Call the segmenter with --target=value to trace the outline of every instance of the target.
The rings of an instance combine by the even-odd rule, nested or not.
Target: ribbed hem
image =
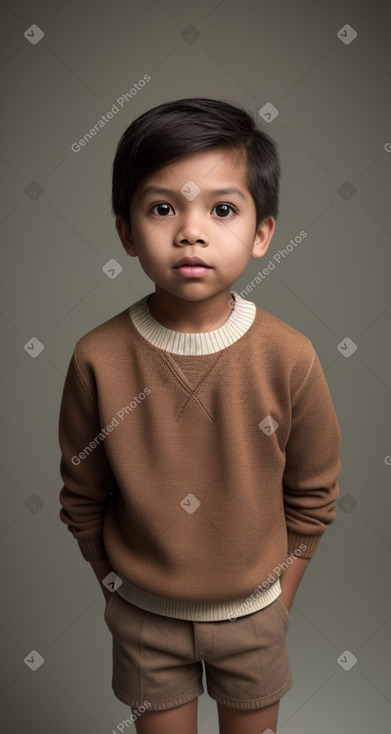
[[[254,320],[256,313],[256,306],[253,302],[245,300],[237,292],[231,291],[234,302],[234,306],[226,322],[219,328],[210,332],[188,333],[174,331],[163,326],[153,317],[149,309],[148,300],[152,294],[145,296],[129,308],[129,315],[135,327],[144,338],[157,347],[173,354],[193,356],[198,356],[216,353],[231,345],[247,332]]]
[[[108,557],[103,541],[99,540],[77,540],[81,553],[85,560],[90,562],[102,560],[108,560]]]
[[[323,536],[323,534],[314,536],[292,534],[288,532],[288,553],[300,557],[307,559],[312,558],[316,551]],[[303,549],[302,545],[306,545],[306,549]]]
[[[233,621],[237,618],[256,612],[272,603],[281,593],[280,579],[278,579],[267,589],[261,592],[259,596],[255,596],[254,590],[250,591],[248,596],[226,602],[192,602],[178,601],[156,596],[143,591],[124,580],[116,591],[124,599],[134,605],[151,612],[169,617],[194,621],[222,621],[229,620]]]

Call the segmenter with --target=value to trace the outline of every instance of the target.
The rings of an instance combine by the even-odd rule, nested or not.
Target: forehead
[[[193,182],[201,189],[214,189],[232,187],[248,192],[245,161],[243,156],[237,151],[230,151],[213,149],[200,151],[189,154],[157,170],[143,179],[138,188],[138,195],[151,184],[156,186],[166,184],[179,189],[189,180]]]

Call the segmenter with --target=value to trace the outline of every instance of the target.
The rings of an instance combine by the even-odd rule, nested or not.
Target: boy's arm
[[[66,376],[61,403],[59,425],[59,441],[62,454],[60,468],[60,472],[64,485],[60,492],[60,502],[62,506],[59,515],[77,541],[84,559],[90,562],[108,560],[103,540],[103,522],[111,494],[117,486],[103,444],[104,436],[101,431],[93,378],[88,378],[83,374],[77,362],[75,350]]]
[[[293,399],[290,435],[286,447],[286,463],[283,476],[284,506],[288,539],[288,553],[299,556],[281,576],[281,585],[282,591],[287,600],[287,606],[291,603],[307,564],[302,561],[311,559],[316,551],[326,527],[336,519],[335,503],[340,491],[337,479],[341,469],[340,457],[341,435],[339,426],[328,386],[319,358],[314,349],[312,363],[307,376]]]

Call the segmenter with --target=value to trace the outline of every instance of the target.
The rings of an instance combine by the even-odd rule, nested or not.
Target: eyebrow
[[[239,189],[235,187],[230,187],[222,189],[214,190],[206,190],[206,193],[212,195],[230,195],[235,194],[242,198],[242,199],[246,200],[246,197],[243,192]],[[140,197],[143,198],[149,194],[178,194],[179,191],[166,188],[160,187],[149,186],[141,192]]]

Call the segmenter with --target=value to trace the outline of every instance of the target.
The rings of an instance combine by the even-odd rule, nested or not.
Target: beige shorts
[[[286,637],[289,625],[289,613],[279,597],[267,607],[233,621],[199,622],[171,618],[147,611],[131,604],[114,592],[105,606],[104,618],[112,634],[113,667],[112,688],[117,698],[135,709],[149,702],[148,711],[166,710],[180,706],[196,698],[204,692],[202,681],[204,661],[208,695],[218,702],[230,707],[247,710],[259,709],[278,701],[293,685]]]

